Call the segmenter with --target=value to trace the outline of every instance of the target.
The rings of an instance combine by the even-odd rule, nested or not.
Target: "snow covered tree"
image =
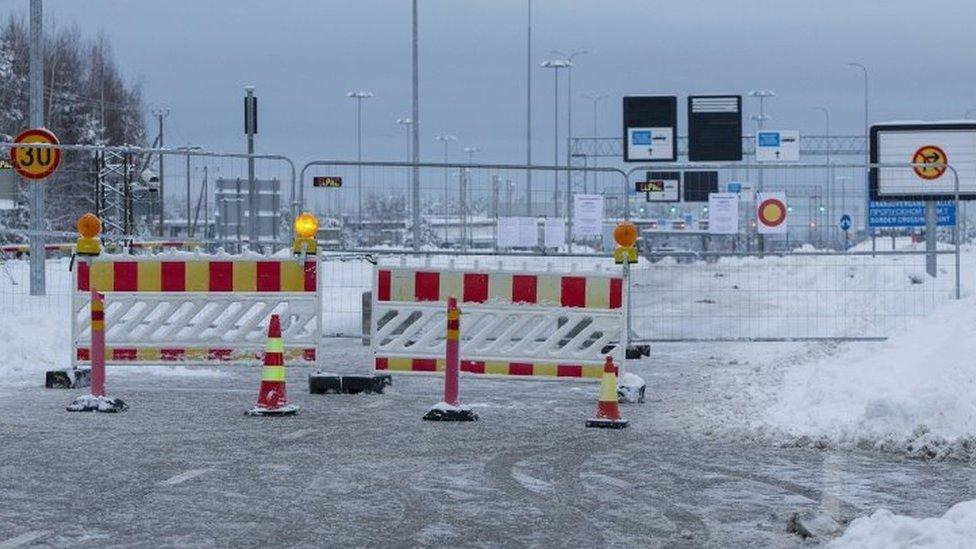
[[[45,126],[50,129],[66,144],[145,145],[145,130],[140,89],[138,85],[126,85],[114,62],[111,48],[104,36],[87,41],[76,27],[53,28],[48,24],[45,30]],[[0,138],[8,140],[29,126],[29,33],[24,17],[11,14],[0,27]],[[93,208],[92,155],[86,152],[65,151],[58,172],[44,182],[47,193],[47,224],[50,229],[72,231],[76,218]],[[27,183],[21,183],[23,199],[17,210],[0,213],[0,241],[25,241],[24,231],[28,219],[26,201]]]

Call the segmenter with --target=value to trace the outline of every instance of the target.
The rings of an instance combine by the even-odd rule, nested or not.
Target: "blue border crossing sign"
[[[881,228],[925,227],[925,207],[923,201],[869,201],[868,227]],[[938,201],[937,206],[937,216],[938,226],[954,226],[956,222],[956,208],[952,201]]]

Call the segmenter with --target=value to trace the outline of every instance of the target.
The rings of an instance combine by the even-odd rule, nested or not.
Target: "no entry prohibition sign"
[[[945,172],[947,168],[948,159],[947,155],[943,149],[934,145],[926,145],[916,150],[912,158],[912,164],[943,164],[938,166],[914,166],[914,171],[920,178],[928,180],[933,180],[942,176]]]
[[[762,234],[778,234],[785,233],[787,229],[787,224],[786,222],[788,210],[784,193],[764,193],[760,197],[757,208],[758,232]]]

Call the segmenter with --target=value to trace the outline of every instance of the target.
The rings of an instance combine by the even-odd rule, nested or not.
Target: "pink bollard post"
[[[445,394],[444,399],[447,404],[454,406],[459,406],[458,389],[459,379],[459,327],[460,311],[457,306],[457,299],[451,296],[448,300],[447,315],[446,354],[445,377]]]
[[[459,399],[459,380],[460,362],[459,353],[460,311],[455,297],[449,297],[447,309],[446,358],[444,381],[444,401],[434,406],[423,418],[424,420],[441,421],[475,421],[479,419],[477,414],[472,411],[470,407],[462,406]]]
[[[90,384],[91,390],[90,394],[78,397],[72,404],[67,407],[68,412],[102,412],[115,413],[127,411],[128,406],[124,401],[106,396],[105,385],[105,301],[104,295],[92,289],[90,306],[91,312],[91,348],[90,353],[91,367]]]
[[[104,295],[92,289],[91,295],[91,394],[97,397],[105,396],[105,322]]]

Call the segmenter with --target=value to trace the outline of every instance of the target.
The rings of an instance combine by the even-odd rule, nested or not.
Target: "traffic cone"
[[[618,399],[616,367],[613,362],[612,358],[608,355],[606,359],[599,397],[596,417],[586,421],[586,427],[609,428],[619,429],[627,427],[628,421],[620,418]]]
[[[268,332],[268,340],[264,357],[264,363],[257,405],[245,415],[260,416],[295,415],[300,407],[287,404],[284,358],[279,315],[273,314],[270,320]]]

